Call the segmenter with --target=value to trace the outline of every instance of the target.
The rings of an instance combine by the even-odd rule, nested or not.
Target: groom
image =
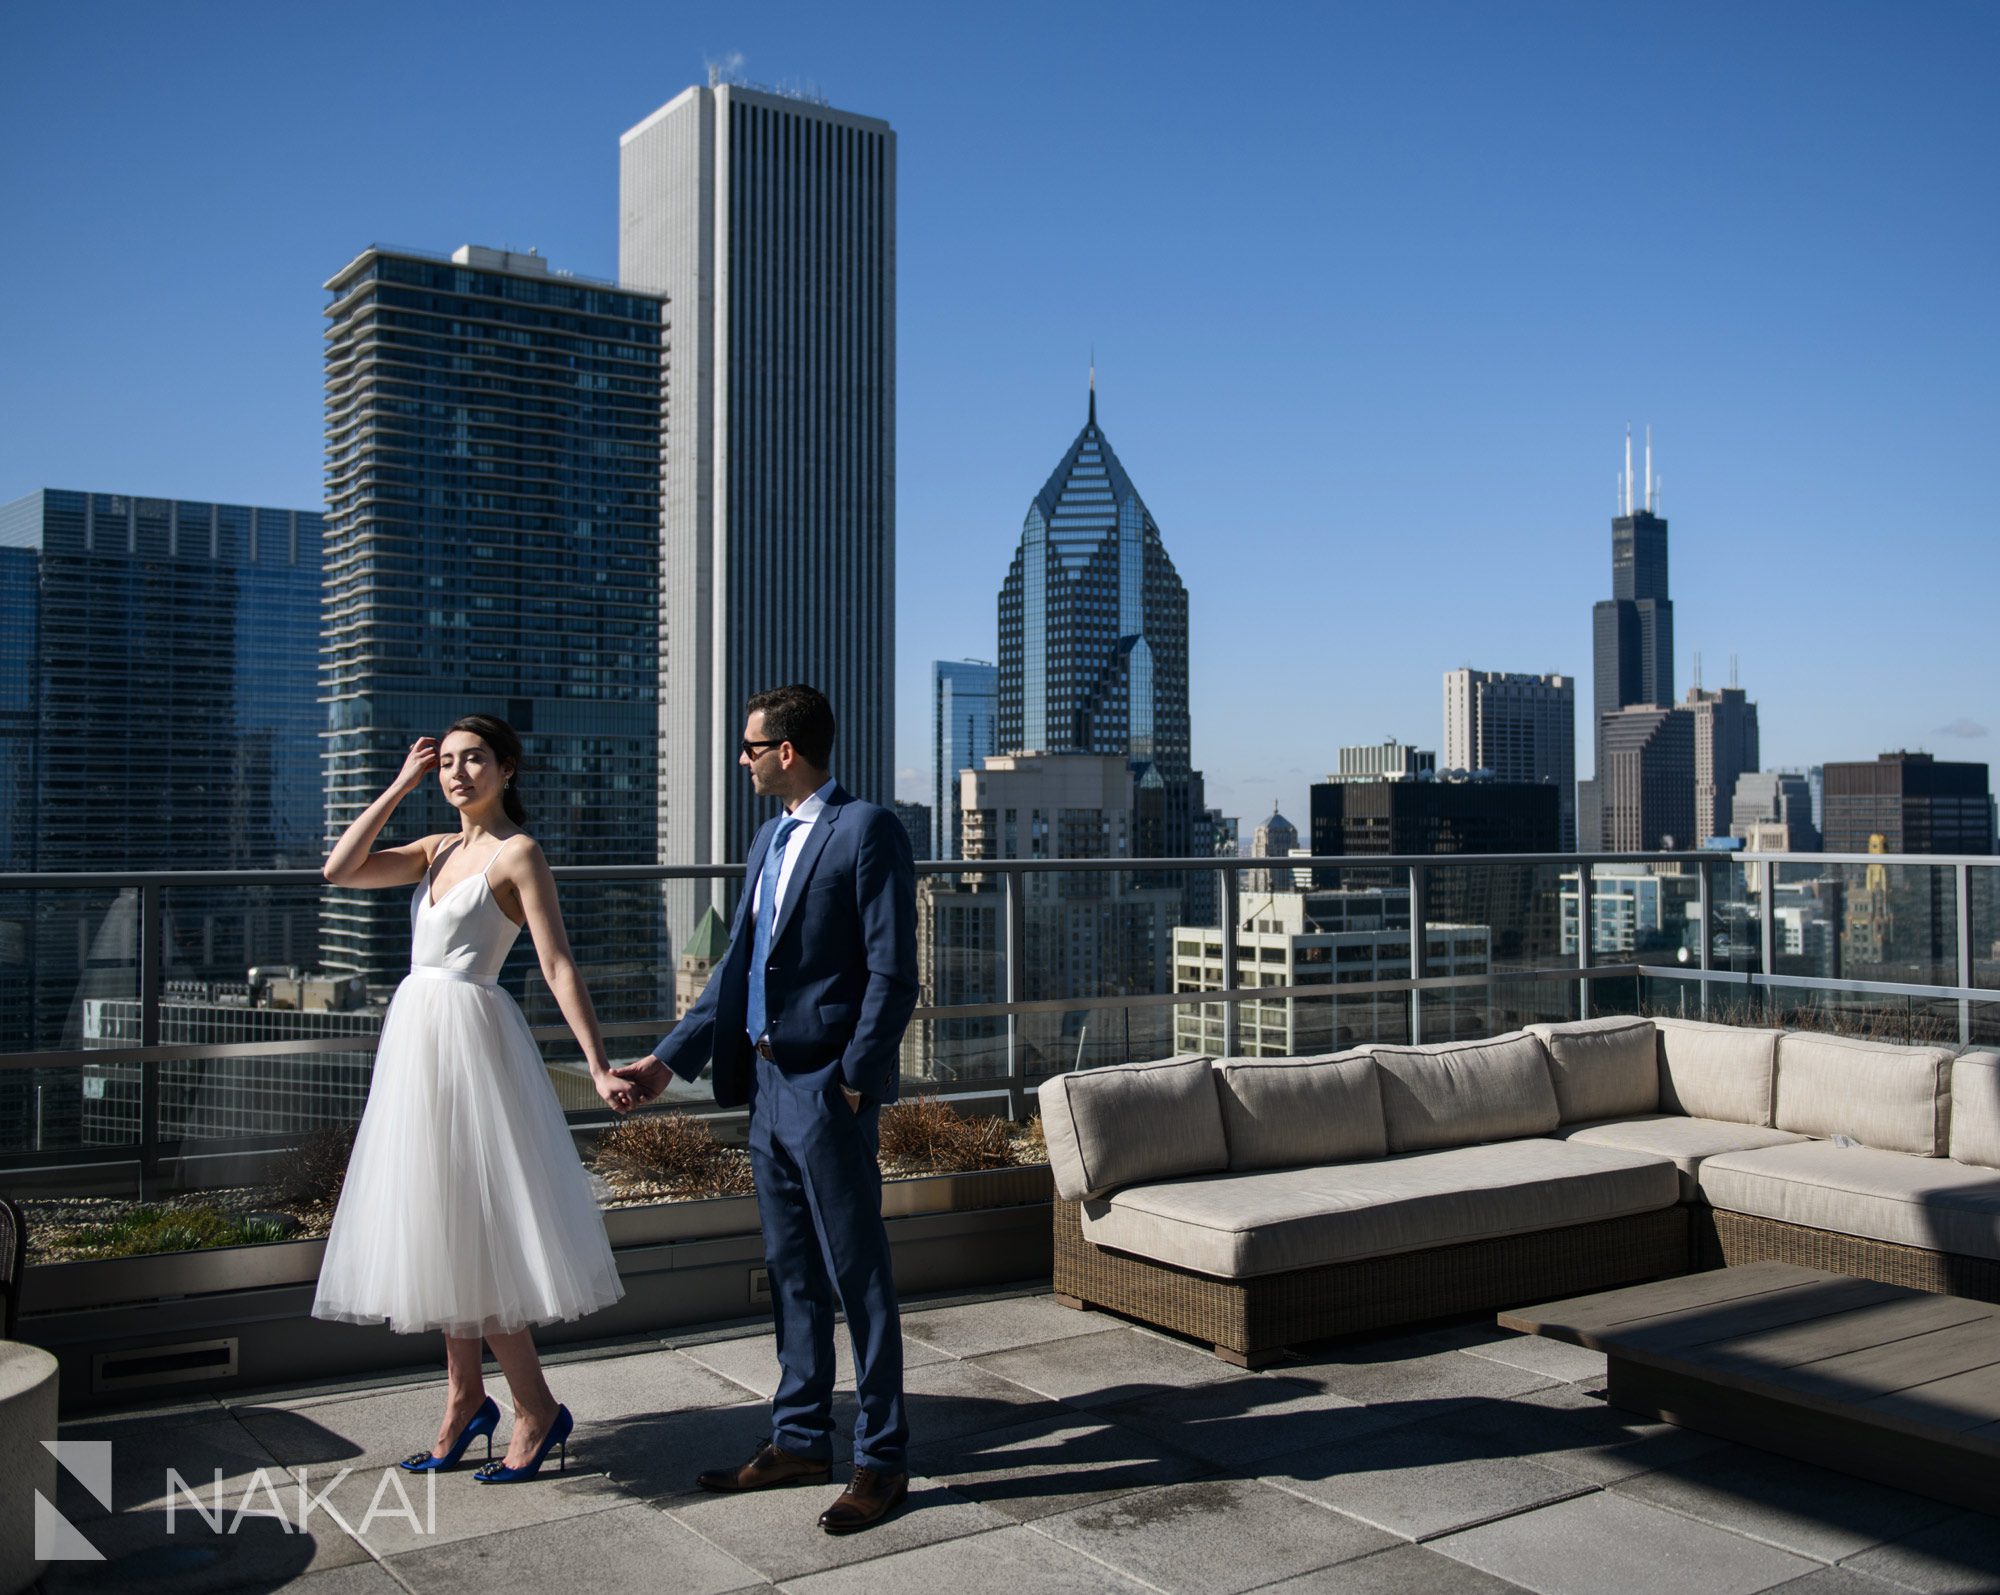
[[[763,825],[752,847],[729,948],[697,1003],[648,1058],[616,1070],[648,1101],[666,1087],[669,1069],[692,1081],[709,1062],[718,1105],[750,1105],[749,1142],[772,1292],[781,1380],[773,1401],[773,1433],[746,1465],[701,1473],[703,1489],[734,1492],[830,1479],[835,1309],[844,1311],[854,1347],[858,1403],[852,1480],[818,1521],[828,1533],[851,1533],[876,1523],[907,1495],[902,1339],[888,1244],[880,1212],[879,1113],[898,1094],[900,1041],[917,999],[914,868],[906,830],[889,811],[852,797],[828,776],[836,725],[829,701],[812,687],[795,684],[751,697],[739,757],[758,794],[780,798],[785,812]]]

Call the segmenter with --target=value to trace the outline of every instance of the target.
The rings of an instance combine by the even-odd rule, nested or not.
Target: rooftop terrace
[[[2000,1521],[1618,1412],[1604,1403],[1601,1356],[1475,1321],[1307,1349],[1275,1369],[1243,1374],[1183,1342],[1029,1293],[912,1301],[906,1315],[914,1475],[909,1503],[872,1532],[833,1539],[814,1526],[826,1489],[719,1498],[692,1489],[698,1468],[746,1455],[763,1434],[775,1368],[769,1334],[746,1326],[570,1349],[550,1356],[551,1385],[579,1416],[567,1472],[507,1490],[477,1488],[465,1471],[436,1478],[433,1499],[412,1479],[408,1514],[392,1489],[368,1519],[385,1468],[430,1436],[441,1386],[431,1371],[206,1399],[66,1423],[62,1438],[112,1440],[115,1490],[109,1513],[66,1477],[61,1506],[107,1560],[51,1566],[47,1591],[293,1589],[324,1592],[653,1587],[701,1595],[740,1590],[1021,1592],[1025,1591],[1574,1592],[1796,1591],[1808,1595],[2000,1589]],[[211,1508],[219,1476],[225,1527],[243,1503],[285,1518],[245,1516],[234,1534],[215,1532],[181,1500],[171,1535],[161,1489],[169,1466],[199,1483]],[[326,1502],[299,1532],[301,1486]]]

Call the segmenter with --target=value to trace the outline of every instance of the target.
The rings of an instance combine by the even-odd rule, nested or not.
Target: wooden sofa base
[[[1706,1269],[1770,1260],[1850,1275],[1891,1285],[2000,1303],[2000,1262],[1882,1241],[1700,1206],[1694,1214],[1696,1267]]]
[[[1239,1280],[1217,1278],[1096,1246],[1083,1237],[1079,1205],[1058,1200],[1054,1205],[1053,1292],[1063,1306],[1103,1308],[1210,1344],[1218,1357],[1242,1367],[1263,1366],[1292,1344],[1685,1274],[1692,1265],[1688,1208],[1681,1206],[1612,1220]]]

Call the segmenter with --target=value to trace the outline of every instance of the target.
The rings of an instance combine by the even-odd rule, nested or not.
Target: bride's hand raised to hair
[[[419,736],[412,744],[394,785],[395,790],[406,795],[421,786],[430,772],[436,769],[439,757],[437,739]]]

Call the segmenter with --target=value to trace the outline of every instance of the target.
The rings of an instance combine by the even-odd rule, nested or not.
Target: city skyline
[[[1225,813],[1298,812],[1339,745],[1389,735],[1436,747],[1438,672],[1463,666],[1586,677],[1605,510],[1623,426],[1654,424],[1680,596],[1673,678],[1733,652],[1762,706],[1765,765],[1801,767],[1907,747],[1989,762],[1997,689],[1958,663],[1994,565],[1976,473],[1964,469],[1997,419],[1987,366],[1996,309],[1976,291],[1996,242],[1993,216],[1965,205],[1997,113],[1977,84],[2000,30],[1991,14],[1771,9],[1734,20],[1726,54],[1708,10],[1642,21],[1541,8],[1505,22],[1467,10],[1293,21],[1226,132],[1155,91],[1212,72],[1205,33],[1091,20],[1058,60],[1001,39],[959,74],[925,73],[894,16],[626,19],[643,45],[610,62],[585,39],[535,39],[552,87],[532,126],[501,126],[474,107],[530,59],[524,13],[501,7],[481,37],[429,23],[384,80],[345,87],[289,21],[219,6],[195,26],[134,15],[102,50],[70,17],[16,16],[2,24],[24,69],[0,173],[39,245],[11,259],[0,420],[0,499],[79,479],[238,502],[313,503],[319,487],[317,282],[373,237],[530,244],[584,274],[613,274],[617,134],[734,48],[757,79],[809,78],[902,134],[898,386],[925,399],[901,407],[896,668],[898,792],[926,795],[931,661],[991,647],[966,631],[1005,571],[1021,480],[1045,470],[1048,427],[1071,413],[1094,340],[1106,417],[1172,540],[1190,598],[1193,757]],[[1017,242],[1017,205],[1057,182],[1079,146],[1143,232],[1198,222],[1176,251],[1043,252]],[[1579,137],[1613,67],[1649,109],[1604,150]],[[332,116],[363,142],[327,181],[287,187],[278,174],[308,162]],[[258,246],[226,275],[204,265],[220,218],[257,206]],[[236,75],[249,94],[225,107],[189,106],[168,87],[200,69]],[[102,243],[107,212],[155,240],[145,274]],[[1026,70],[1058,105],[1081,83],[1075,109],[1030,114],[1014,89]],[[1199,279],[1229,286],[1190,324],[1182,304]],[[84,307],[109,298],[126,312],[100,328]],[[117,359],[116,393],[86,375]],[[1658,248],[1617,247],[1636,228]]]

